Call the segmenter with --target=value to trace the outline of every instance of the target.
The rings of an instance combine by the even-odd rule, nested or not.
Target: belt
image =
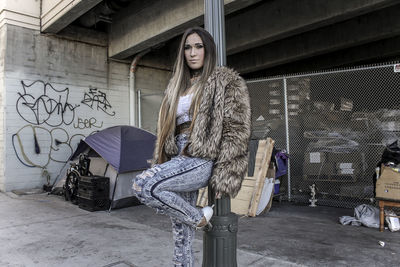
[[[184,122],[184,123],[177,126],[176,125],[175,135],[177,135],[188,132],[189,129],[191,124],[191,121],[186,121],[188,122]]]

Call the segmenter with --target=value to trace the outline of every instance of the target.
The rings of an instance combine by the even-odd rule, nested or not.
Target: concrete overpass
[[[321,62],[313,66],[319,69],[356,64],[360,62],[373,62],[399,56],[398,41],[400,30],[400,23],[397,16],[400,10],[400,2],[395,0],[342,0],[330,1],[308,0],[225,0],[226,22],[226,33],[228,64],[244,74],[261,73],[268,76],[268,71],[274,69],[274,75],[280,67],[289,64],[294,67],[298,61],[298,72],[311,68],[300,62],[311,59],[317,62],[320,56]],[[96,32],[96,26],[103,24],[103,33],[107,33],[109,57],[116,60],[128,60],[136,54],[149,48],[153,51],[146,56],[143,62],[154,67],[170,69],[173,61],[173,51],[177,43],[175,39],[188,27],[203,25],[204,4],[202,0],[132,0],[120,1],[123,7],[108,15],[101,11],[108,2],[96,0],[84,1],[68,1],[76,4],[64,8],[60,14],[51,16],[51,10],[48,0],[43,2],[44,11],[42,17],[42,32],[62,34],[68,31],[80,32],[85,28]],[[76,21],[92,17],[94,10],[97,17],[108,16],[110,20],[98,20],[91,26],[84,26]]]

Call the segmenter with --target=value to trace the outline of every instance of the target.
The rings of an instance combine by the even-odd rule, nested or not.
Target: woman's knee
[[[133,189],[134,194],[141,197],[151,197],[151,193],[150,190],[157,181],[157,169],[154,169],[154,167],[152,168],[144,171],[140,174],[136,176],[137,177],[133,179],[132,191]]]

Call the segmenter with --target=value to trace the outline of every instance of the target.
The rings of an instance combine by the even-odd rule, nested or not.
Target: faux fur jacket
[[[227,194],[234,198],[240,189],[247,168],[248,160],[248,143],[250,135],[251,122],[250,117],[250,107],[248,91],[244,80],[234,71],[225,67],[217,67],[208,79],[204,89],[198,113],[189,140],[187,152],[190,156],[215,160],[212,174],[209,184],[216,193]],[[178,151],[173,133],[167,139],[163,150],[168,158],[176,155]],[[158,162],[158,144],[156,144],[154,162]]]

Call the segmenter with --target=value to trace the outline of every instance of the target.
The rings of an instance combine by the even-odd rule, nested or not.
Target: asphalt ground
[[[129,266],[146,267],[172,266],[171,262],[173,247],[170,221],[167,216],[158,214],[143,205],[108,211],[87,212],[57,196],[44,194],[18,195],[9,192],[0,194],[0,266],[75,266],[124,267]],[[391,232],[387,229],[382,233],[378,229],[352,226],[344,226],[339,223],[339,217],[345,215],[353,216],[353,210],[319,206],[315,208],[293,204],[288,202],[274,202],[269,212],[253,218],[239,217],[238,247],[237,254],[238,266],[400,266],[400,232]],[[202,231],[197,231],[194,246],[197,267],[202,265]],[[381,246],[378,241],[383,241],[385,245]]]

